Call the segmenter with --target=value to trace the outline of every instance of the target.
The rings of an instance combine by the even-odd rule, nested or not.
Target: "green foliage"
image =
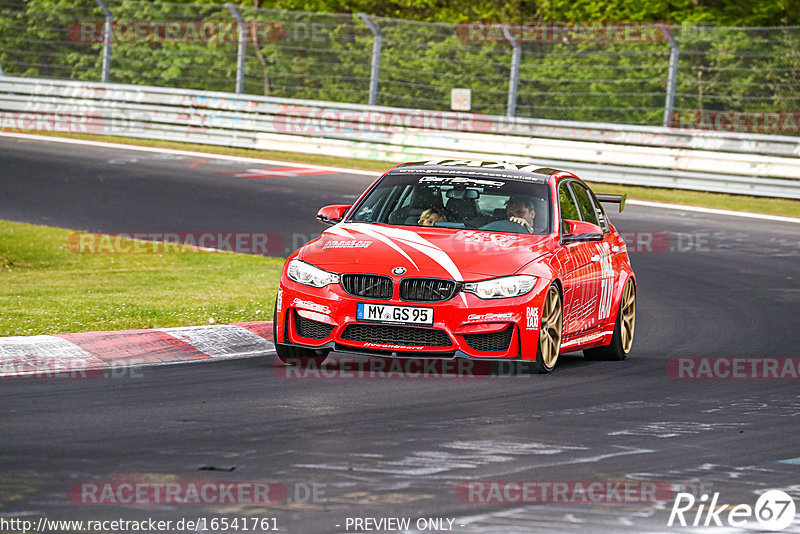
[[[249,0],[238,7],[251,30],[246,43],[245,93],[280,97],[362,103],[368,100],[373,35],[355,12],[372,13],[383,34],[378,105],[449,110],[451,88],[471,88],[474,112],[505,115],[512,51],[508,42],[493,40],[478,42],[466,39],[454,23],[470,21],[537,20],[562,21],[668,21],[681,47],[676,103],[677,110],[795,111],[800,104],[797,89],[800,78],[800,28],[738,29],[725,26],[783,26],[800,23],[800,3],[793,0],[770,0],[749,5],[731,0],[511,0],[455,0],[445,3],[425,0],[273,0],[267,10],[260,0]],[[644,41],[539,39],[525,42],[522,47],[517,116],[565,120],[660,124],[663,118],[670,47],[663,37]],[[101,78],[102,43],[75,40],[74,25],[80,21],[95,21],[100,27],[104,16],[92,0],[7,0],[0,9],[0,64],[7,75],[94,80]],[[110,82],[190,88],[230,92],[234,90],[238,39],[126,41],[117,37],[112,46]],[[221,0],[163,3],[134,0],[106,0],[118,24],[128,21],[208,21],[230,24],[234,19]]]

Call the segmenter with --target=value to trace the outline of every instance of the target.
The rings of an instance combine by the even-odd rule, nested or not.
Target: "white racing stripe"
[[[610,334],[613,334],[613,330],[609,330],[611,331],[600,332],[583,336],[562,344],[562,348],[577,344],[585,343],[587,342],[596,340]]]
[[[348,238],[355,239],[355,236],[342,227],[340,223],[330,228],[323,233],[326,234],[330,234]]]
[[[155,329],[167,333],[193,346],[198,350],[214,358],[226,358],[241,357],[273,351],[275,347],[273,343],[242,327],[234,325],[212,325],[208,326],[196,326]]]
[[[449,256],[445,252],[414,233],[415,237],[423,241],[423,244],[414,239],[415,244],[427,245],[428,251],[422,250],[414,246],[414,248],[424,253],[436,261],[452,275],[457,281],[463,281],[463,277],[457,267]],[[365,232],[363,227],[360,223],[351,224],[351,226],[359,225],[358,231],[371,236],[387,244],[402,254],[419,270],[418,266],[414,263],[412,259],[396,246],[396,244],[390,238],[383,235],[378,232],[372,233]],[[336,235],[355,239],[355,236],[344,228],[337,228],[336,226],[328,230],[328,231]],[[462,291],[458,293],[464,305],[467,305],[466,297]],[[412,246],[406,239],[401,241]],[[434,258],[431,254],[436,255],[439,259]],[[451,269],[444,266],[449,264]],[[443,266],[442,261],[446,262]]]
[[[427,256],[448,272],[456,281],[463,281],[463,277],[456,265],[446,252],[437,246],[412,231],[397,228],[387,227],[382,227],[372,228],[367,225],[360,223],[352,223],[349,227],[366,234],[376,236],[381,236],[383,242],[389,243],[389,241],[399,242]],[[412,262],[411,258],[404,254]],[[393,248],[398,248],[394,244]]]
[[[359,232],[372,237],[394,249],[408,260],[417,270],[420,270],[418,266],[408,254],[404,251],[390,238],[360,223],[355,223],[349,226]]]

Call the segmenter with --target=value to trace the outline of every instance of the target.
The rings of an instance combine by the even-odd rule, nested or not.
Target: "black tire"
[[[274,305],[273,316],[273,342],[276,346],[277,348],[277,297]]]
[[[560,351],[563,334],[563,300],[557,283],[551,283],[543,305],[536,359],[532,364],[533,372],[541,374],[549,373],[556,365]],[[548,336],[543,339],[543,335]]]
[[[616,317],[615,326],[610,344],[585,350],[583,352],[585,359],[595,361],[620,361],[625,360],[629,353],[632,345],[635,322],[635,284],[631,278],[626,283]],[[623,309],[628,305],[628,311],[632,309],[633,319],[633,324],[630,328],[630,340],[626,351],[624,347],[622,331],[623,323]],[[629,302],[624,301],[629,290],[631,291],[633,300]]]
[[[325,349],[311,349],[281,344],[277,343],[277,300],[276,302],[273,315],[273,338],[278,359],[288,366],[295,366],[303,368],[318,368],[327,358],[329,350]]]
[[[275,345],[278,358],[286,365],[304,368],[311,368],[318,369],[328,357],[328,350],[322,349],[309,349],[305,348],[280,344]]]

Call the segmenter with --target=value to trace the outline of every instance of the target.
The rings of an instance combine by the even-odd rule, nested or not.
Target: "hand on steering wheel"
[[[518,217],[512,217],[509,217],[509,220],[522,226],[527,229],[529,233],[533,233],[533,229],[532,227],[528,222],[528,221],[522,218]]]

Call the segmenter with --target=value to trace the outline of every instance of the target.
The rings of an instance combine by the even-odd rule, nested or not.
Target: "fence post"
[[[103,48],[102,71],[102,83],[109,83],[110,60],[113,30],[113,15],[104,3],[103,0],[95,0],[96,3],[104,13],[105,19],[104,27]]]
[[[516,112],[519,78],[519,73],[521,57],[521,45],[518,40],[511,36],[507,25],[502,28],[505,36],[509,41],[512,47],[512,61],[509,82],[509,88],[507,106],[507,111],[506,115],[509,117],[514,117]]]
[[[357,14],[367,26],[373,35],[373,45],[371,65],[370,83],[369,92],[369,105],[376,105],[377,101],[378,84],[379,76],[382,41],[382,34],[380,28],[374,24],[368,14],[361,12]]]
[[[674,104],[676,89],[678,62],[680,49],[679,44],[669,29],[663,24],[658,25],[660,30],[669,43],[670,47],[670,52],[669,67],[666,94],[664,121],[664,127],[669,128],[672,123],[672,118],[674,110]]]
[[[237,22],[238,30],[238,44],[237,59],[236,82],[235,93],[244,93],[244,77],[246,53],[246,44],[247,30],[244,19],[239,12],[236,6],[230,3],[225,3],[225,5]]]

